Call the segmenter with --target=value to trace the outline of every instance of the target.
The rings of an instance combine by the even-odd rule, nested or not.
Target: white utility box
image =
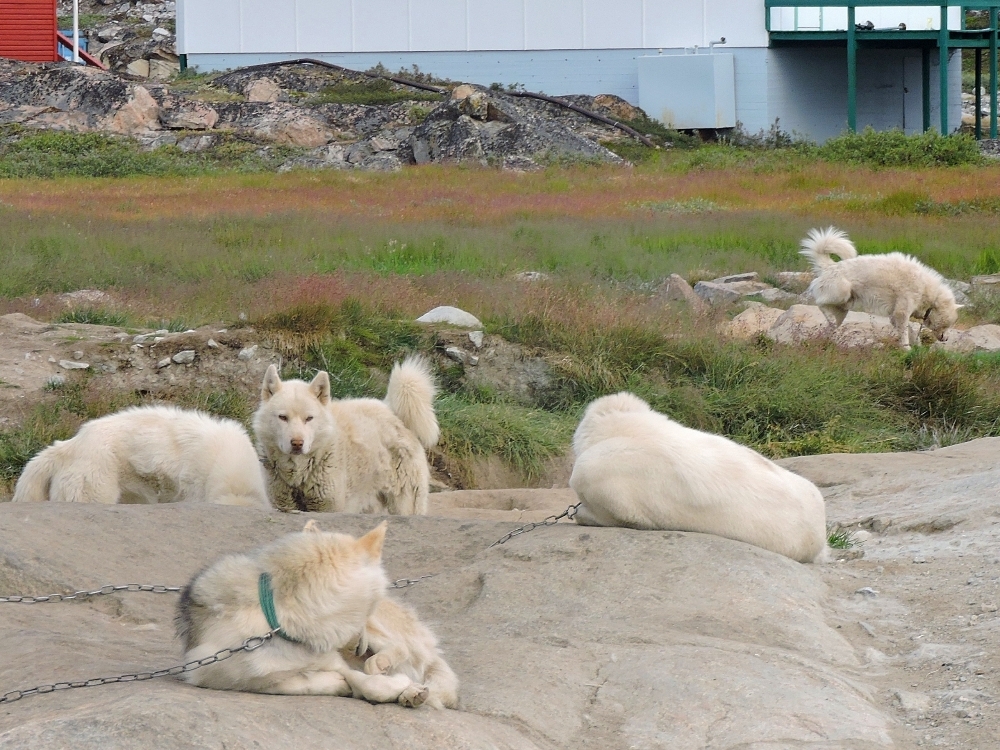
[[[639,106],[651,117],[674,129],[731,128],[736,126],[734,55],[726,53],[703,54],[659,55],[638,58],[638,82]]]

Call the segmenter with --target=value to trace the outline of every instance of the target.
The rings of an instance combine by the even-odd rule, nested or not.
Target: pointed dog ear
[[[261,392],[261,401],[267,401],[280,390],[282,383],[275,364],[271,364],[266,371],[263,382]]]
[[[376,560],[381,558],[382,549],[387,528],[387,522],[383,521],[379,525],[362,537],[357,540],[357,545],[368,554],[371,559]]]
[[[331,387],[328,373],[320,370],[310,383],[310,388],[313,393],[323,405],[329,404],[331,399]]]

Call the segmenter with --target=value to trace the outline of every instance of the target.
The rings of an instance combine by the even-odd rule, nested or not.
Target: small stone
[[[173,362],[179,364],[189,364],[193,362],[195,358],[195,350],[182,350],[174,355],[172,358]]]
[[[913,563],[916,564],[923,564],[927,562],[926,558],[922,556],[915,556],[913,559]]]
[[[160,329],[153,332],[153,335],[158,336],[164,336],[170,333],[168,329]]]
[[[453,89],[451,93],[451,99],[455,101],[461,101],[476,93],[476,89],[472,85],[466,84],[461,84]]]
[[[70,370],[79,369],[86,369],[90,367],[89,363],[70,360],[60,360],[59,365],[64,369]]]
[[[280,86],[273,80],[265,77],[257,79],[249,83],[244,90],[244,94],[249,102],[260,102],[271,103],[279,101],[282,92]]]
[[[137,345],[141,345],[145,343],[151,336],[150,334],[138,334],[133,339],[133,343]]]
[[[171,35],[171,32],[161,27],[156,27],[152,32],[153,35],[159,35],[157,36],[167,37]]]
[[[467,361],[470,366],[477,366],[479,362],[479,357],[471,354],[467,356]]]
[[[51,363],[55,363],[56,361],[54,357],[50,356],[48,358],[48,362]]]
[[[534,271],[523,271],[525,272],[520,272],[515,275],[515,279],[519,281],[533,282],[546,281],[550,279],[549,275],[542,272]]]
[[[929,710],[930,706],[930,698],[924,694],[907,691],[897,690],[895,696],[901,708],[907,712],[923,713]]]
[[[130,62],[126,67],[126,71],[132,75],[144,78],[149,78],[150,68],[149,60],[141,59]]]
[[[474,346],[478,349],[482,348],[484,340],[484,335],[483,331],[473,331],[468,334],[470,340]]]
[[[878,591],[870,587],[864,587],[856,590],[855,593],[867,597],[873,598],[878,596]]]
[[[84,357],[84,352],[79,350],[73,352],[73,356],[75,360],[80,360]]]
[[[859,621],[859,625],[870,637],[875,637],[875,632],[871,625],[863,621]]]
[[[247,316],[245,312],[240,312],[238,315],[238,319],[241,321],[245,321],[247,320]]]
[[[454,361],[464,364],[467,362],[468,356],[465,351],[457,347],[447,347],[444,354]]]
[[[171,362],[171,357],[165,357],[157,362],[157,368],[160,369],[170,366]]]
[[[60,387],[64,385],[66,381],[64,376],[57,374],[48,378],[46,382],[46,386],[50,388],[56,388]]]
[[[164,336],[157,336],[153,338],[153,342],[154,344],[158,343],[162,341],[167,337]]]
[[[863,543],[869,540],[872,536],[871,532],[863,529],[852,533],[853,538],[856,543]]]
[[[238,359],[242,361],[250,361],[256,356],[258,349],[258,345],[254,345],[241,349],[238,355]]]
[[[213,339],[209,338],[206,343],[206,345],[210,348],[219,348],[219,344]]]
[[[444,323],[466,328],[481,328],[482,324],[480,320],[470,313],[455,307],[449,306],[440,306],[433,309],[416,319],[417,322],[426,323]]]
[[[136,352],[144,348],[141,344],[134,344],[130,346],[130,350],[134,352]]]
[[[980,606],[982,613],[998,612],[998,606],[993,603],[982,603]]]

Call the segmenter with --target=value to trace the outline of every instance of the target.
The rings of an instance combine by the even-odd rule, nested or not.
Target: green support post
[[[975,114],[974,135],[976,140],[980,140],[982,136],[981,111],[982,107],[982,48],[975,48],[974,82],[975,89],[974,98]]]
[[[848,129],[852,132],[857,132],[857,115],[856,111],[857,85],[857,51],[855,21],[855,6],[851,5],[848,9],[847,30],[847,56],[848,76],[847,81],[848,89],[847,93],[848,101]]]
[[[997,68],[998,36],[998,7],[993,5],[990,9],[990,44],[989,48],[990,52],[990,139],[998,139],[998,91]]]
[[[930,48],[926,47],[921,47],[922,63],[922,114],[923,120],[922,127],[924,132],[929,131],[931,127],[930,104],[931,99],[930,86]]]
[[[940,66],[940,118],[942,135],[948,135],[948,56],[949,48],[948,25],[948,6],[943,4],[940,8],[939,50]]]

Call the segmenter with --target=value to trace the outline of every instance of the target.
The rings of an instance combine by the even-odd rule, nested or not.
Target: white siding
[[[762,0],[178,0],[178,51],[184,54],[211,53],[303,53],[611,49],[702,47],[724,35],[730,47],[767,47]]]
[[[904,22],[909,30],[919,30],[936,29],[940,28],[940,10],[938,6],[903,6],[897,7],[884,6],[880,7],[857,7],[855,22],[861,24],[871,21],[876,28],[890,28]],[[824,7],[822,8],[772,8],[771,29],[775,31],[818,30],[830,31],[847,29],[847,10],[843,7]],[[949,7],[948,22],[949,28],[956,29],[960,28],[961,14],[959,7]]]

